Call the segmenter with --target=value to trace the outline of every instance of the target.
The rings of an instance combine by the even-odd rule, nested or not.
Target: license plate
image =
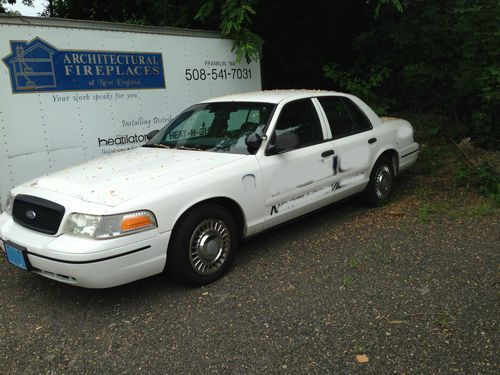
[[[11,243],[5,242],[4,245],[8,262],[15,266],[16,266],[24,270],[29,270],[29,263],[26,254],[26,250],[16,245]]]

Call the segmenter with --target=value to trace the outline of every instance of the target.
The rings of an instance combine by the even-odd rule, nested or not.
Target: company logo
[[[35,211],[31,210],[28,210],[25,214],[26,217],[31,220],[34,220],[36,217],[37,216]]]
[[[30,41],[10,41],[11,53],[2,59],[9,70],[13,93],[55,91],[77,91],[133,89],[165,88],[165,82],[162,57],[161,53],[95,51],[83,50],[60,50],[38,37]]]
[[[108,146],[118,146],[130,144],[140,143],[144,143],[147,139],[147,135],[139,134],[129,135],[121,135],[111,138],[98,138],[98,143],[99,147]]]

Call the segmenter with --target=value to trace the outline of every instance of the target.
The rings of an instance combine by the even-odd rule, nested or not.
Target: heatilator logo
[[[109,138],[98,138],[98,143],[99,147],[108,146],[116,146],[133,144],[140,143],[144,143],[147,139],[147,135],[140,134],[136,134],[130,135],[124,134],[126,135],[119,135],[115,137]]]
[[[165,83],[162,53],[97,51],[83,50],[60,50],[38,37],[30,41],[10,41],[11,53],[2,59],[9,69],[11,84],[13,93],[19,93],[53,91],[76,91],[165,88]]]

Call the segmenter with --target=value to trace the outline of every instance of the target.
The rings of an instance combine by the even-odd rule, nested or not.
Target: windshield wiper
[[[205,150],[200,148],[195,147],[181,146],[177,146],[176,149],[186,150],[203,151]]]
[[[159,148],[164,148],[168,149],[172,148],[172,147],[162,144],[146,144],[141,147]]]

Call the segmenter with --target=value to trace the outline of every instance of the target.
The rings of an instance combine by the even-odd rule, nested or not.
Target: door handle
[[[324,158],[334,154],[334,150],[327,150],[329,151],[325,151],[321,154],[321,158],[322,157]]]
[[[370,138],[368,141],[369,144],[372,144],[376,142],[377,140],[377,138]]]

